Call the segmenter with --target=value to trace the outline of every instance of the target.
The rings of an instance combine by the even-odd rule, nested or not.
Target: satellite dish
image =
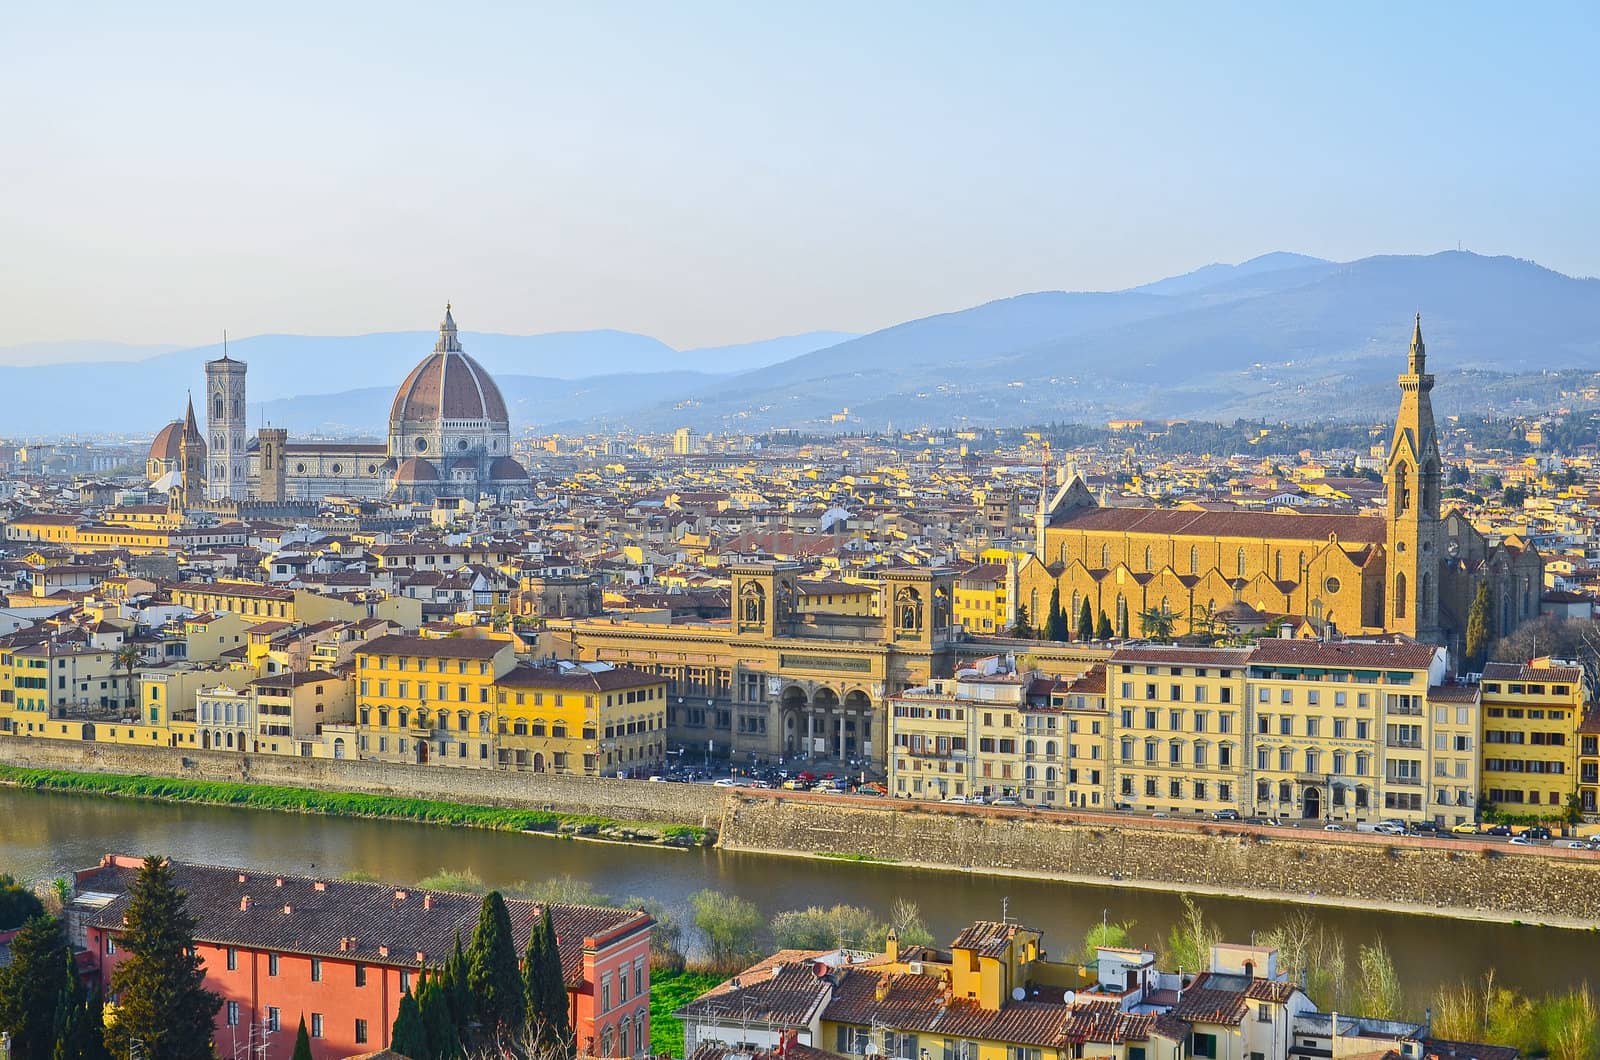
[[[1068,1005],[1072,1005],[1075,1001],[1077,996],[1076,992],[1068,989],[1063,995],[1063,1002]]]
[[[1012,994],[1012,999],[1016,1001],[1023,1001],[1026,997],[1026,991],[1020,986],[1013,989]]]

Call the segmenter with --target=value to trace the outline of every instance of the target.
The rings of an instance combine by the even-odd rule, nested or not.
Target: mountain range
[[[729,347],[681,351],[648,336],[610,330],[519,336],[464,332],[463,346],[497,376],[518,427],[753,430],[787,426],[826,429],[838,415],[845,426],[992,425],[1134,417],[1382,420],[1393,412],[1393,377],[1403,366],[1414,313],[1421,312],[1430,368],[1440,376],[1435,402],[1444,413],[1551,389],[1540,374],[1561,368],[1600,373],[1600,280],[1568,277],[1528,261],[1454,251],[1422,256],[1376,256],[1343,263],[1278,251],[1234,265],[1216,264],[1118,292],[1032,292],[859,335],[820,331]],[[251,405],[296,433],[381,434],[395,385],[433,344],[431,331],[329,338],[269,334],[231,343],[231,354],[250,363]],[[0,386],[13,393],[74,392],[72,423],[63,423],[58,402],[12,402],[0,430],[11,435],[78,429],[148,431],[182,412],[182,393],[201,379],[201,364],[222,351],[211,345],[137,359],[8,367],[8,351],[0,349]]]

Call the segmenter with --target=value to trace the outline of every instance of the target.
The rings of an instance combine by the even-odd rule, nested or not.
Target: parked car
[[[1019,800],[1014,796],[1002,796],[993,800],[990,804],[997,807],[1015,807],[1020,806]]]
[[[1241,820],[1241,816],[1237,810],[1231,809],[1222,809],[1213,812],[1212,816],[1215,821],[1237,821]]]
[[[1411,831],[1418,833],[1433,834],[1439,834],[1442,830],[1441,826],[1435,822],[1430,820],[1419,821],[1414,822],[1409,826]]]
[[[729,788],[741,786],[737,779],[731,778],[719,778],[713,782],[713,786]]]
[[[1531,846],[1536,845],[1534,841],[1525,835],[1517,835],[1511,837],[1509,841],[1511,845],[1518,845]]]
[[[810,781],[797,777],[784,781],[781,786],[783,790],[796,791],[805,791],[810,790],[811,786]]]
[[[1330,832],[1341,832],[1346,830],[1342,825],[1335,823],[1329,823],[1324,826],[1323,830]]]
[[[1509,826],[1503,825],[1495,825],[1483,830],[1484,835],[1503,837],[1511,836],[1512,832]]]
[[[1574,840],[1564,843],[1565,848],[1586,850],[1593,849],[1591,843],[1580,840]]]
[[[1406,828],[1401,823],[1387,822],[1381,822],[1372,829],[1376,834],[1380,834],[1393,836],[1406,834]]]
[[[1449,831],[1453,834],[1477,834],[1479,830],[1477,824],[1469,822],[1453,826]]]
[[[1542,826],[1533,826],[1524,830],[1521,834],[1531,840],[1549,840],[1553,838],[1552,832],[1548,827]]]
[[[659,783],[666,782],[666,778],[660,775],[653,775],[648,778],[648,782]]]

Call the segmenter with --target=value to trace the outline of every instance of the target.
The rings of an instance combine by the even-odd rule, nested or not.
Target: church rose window
[[[306,471],[306,467],[304,463],[297,463],[296,468],[296,473],[302,474]]]
[[[427,442],[425,438],[418,438],[415,442],[415,449],[419,452],[425,451],[427,447]]]
[[[1337,577],[1330,576],[1325,581],[1325,589],[1328,594],[1335,594],[1340,590],[1341,584]]]

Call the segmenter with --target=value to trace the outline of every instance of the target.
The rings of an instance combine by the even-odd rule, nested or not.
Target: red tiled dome
[[[440,330],[440,337],[434,351],[414,368],[398,389],[391,410],[391,423],[434,423],[441,420],[470,420],[503,423],[508,421],[506,406],[497,386],[485,369],[462,351],[456,336],[456,327],[448,309]]]
[[[401,462],[395,472],[394,478],[397,483],[439,482],[440,478],[438,471],[430,462],[417,458],[411,458]]]
[[[155,437],[149,449],[148,460],[168,460],[175,461],[179,459],[183,427],[182,421],[174,420],[163,428]]]
[[[518,461],[509,457],[499,457],[492,461],[489,467],[489,480],[500,482],[516,482],[527,483],[529,479],[528,473]]]

